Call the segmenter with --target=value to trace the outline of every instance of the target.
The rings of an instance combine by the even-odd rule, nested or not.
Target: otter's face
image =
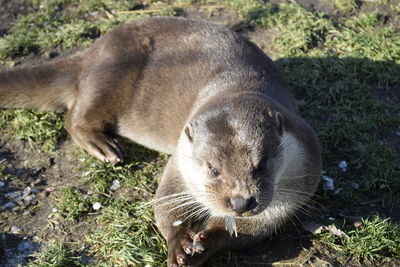
[[[280,156],[282,133],[282,115],[278,113],[272,113],[269,108],[267,113],[258,111],[253,114],[244,114],[247,112],[230,113],[223,110],[208,111],[196,116],[186,125],[179,141],[178,152],[178,161],[179,167],[188,188],[200,203],[209,210],[212,216],[249,216],[257,214],[265,210],[268,206],[272,199],[278,171],[280,167]]]

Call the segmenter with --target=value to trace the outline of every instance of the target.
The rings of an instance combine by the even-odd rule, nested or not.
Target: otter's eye
[[[210,176],[212,176],[214,178],[219,178],[220,176],[220,174],[218,170],[214,168],[211,164],[208,164],[208,169]]]

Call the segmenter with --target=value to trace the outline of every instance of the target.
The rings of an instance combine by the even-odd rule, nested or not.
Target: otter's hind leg
[[[67,115],[67,128],[73,140],[80,146],[92,155],[101,160],[107,162],[116,162],[123,161],[126,157],[126,151],[117,134],[119,118],[124,111],[124,109],[129,103],[129,96],[132,90],[132,80],[127,81],[129,75],[122,69],[114,65],[103,65],[92,69],[86,77],[80,81],[78,97]]]

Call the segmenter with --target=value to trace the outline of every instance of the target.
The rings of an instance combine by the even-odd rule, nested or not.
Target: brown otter
[[[297,114],[297,107],[284,79],[271,60],[256,46],[225,27],[198,21],[175,18],[150,18],[119,26],[98,40],[89,48],[71,57],[33,67],[14,69],[0,73],[0,107],[21,107],[57,110],[67,109],[67,128],[74,141],[100,160],[115,162],[125,159],[125,150],[118,136],[125,137],[150,148],[172,154],[166,168],[158,191],[155,212],[157,224],[168,243],[169,252],[168,261],[171,266],[177,265],[200,266],[218,249],[239,247],[263,238],[268,235],[309,199],[318,184],[321,167],[321,153],[316,137],[309,125]],[[236,232],[237,236],[231,236],[228,232]]]

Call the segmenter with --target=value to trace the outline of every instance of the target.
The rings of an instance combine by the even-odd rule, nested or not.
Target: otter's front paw
[[[168,267],[176,267],[187,266],[188,261],[193,252],[193,242],[192,237],[195,233],[188,231],[182,231],[178,233],[173,239],[168,242]]]
[[[200,239],[205,237],[200,234],[196,234],[190,230],[186,230],[181,232],[182,233],[177,234],[175,238],[169,242],[169,246],[168,265],[170,267],[178,267],[189,266],[187,267],[198,266],[194,263],[198,261],[198,259],[205,250],[205,248],[201,242],[205,240]]]
[[[217,232],[211,229],[207,229],[202,231],[201,231],[196,234],[192,237],[193,241],[193,247],[198,249],[198,253],[197,251],[196,253],[200,254],[207,250],[215,245],[214,243],[217,241]]]

